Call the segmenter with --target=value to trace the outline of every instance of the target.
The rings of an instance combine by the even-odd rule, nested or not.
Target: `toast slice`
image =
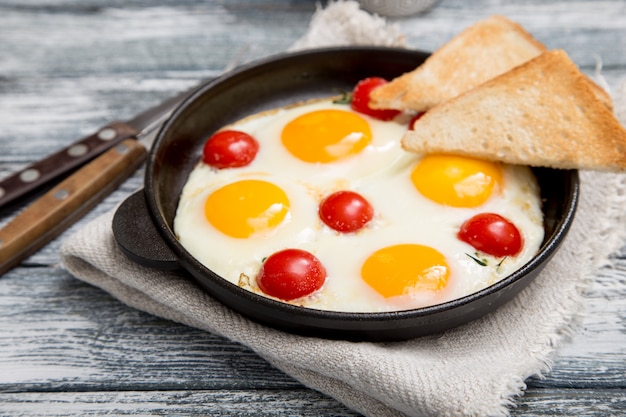
[[[495,15],[473,24],[436,51],[420,66],[414,70],[394,79],[389,83],[374,90],[371,96],[371,104],[372,108],[405,110],[423,112],[523,63],[545,52],[547,48],[530,34],[519,24],[499,15]],[[592,81],[593,93],[612,111],[612,102],[608,93]]]
[[[514,164],[570,169],[584,169],[604,171],[626,171],[626,131],[610,110],[597,98],[593,84],[578,68],[562,49],[544,53],[528,62],[426,112],[403,137],[402,144],[406,150],[422,154],[433,153],[452,153]]]
[[[495,15],[471,25],[432,54],[422,65],[378,88],[372,92],[370,105],[374,108],[409,110],[421,112],[458,95],[506,71],[543,53],[547,48],[533,37],[518,24],[502,16]]]

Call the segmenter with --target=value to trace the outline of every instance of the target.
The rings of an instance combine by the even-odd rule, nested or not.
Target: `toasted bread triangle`
[[[424,111],[440,103],[456,96],[510,69],[539,55],[546,50],[545,46],[535,39],[518,24],[502,16],[495,15],[474,24],[456,36],[436,51],[418,68],[397,78],[373,91],[371,106],[375,108]]]
[[[428,111],[404,137],[402,142],[405,149],[417,153],[451,153],[516,164],[557,168],[614,171],[626,171],[626,131],[610,110],[597,97],[593,84],[577,67],[562,49],[544,53],[528,62]]]
[[[371,97],[372,108],[405,110],[417,112],[425,111],[523,63],[545,52],[547,48],[538,41],[519,24],[499,15],[495,15],[478,22],[464,30],[437,50],[419,67],[394,79],[389,83],[374,90]],[[612,102],[610,97],[598,84],[592,83],[593,93],[612,111]]]

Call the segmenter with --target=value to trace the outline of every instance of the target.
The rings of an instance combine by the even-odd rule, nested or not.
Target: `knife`
[[[0,275],[2,275],[57,236],[116,188],[142,164],[147,154],[145,147],[136,140],[126,139],[93,160],[71,175],[28,206],[0,230]]]
[[[92,134],[10,176],[0,183],[0,208],[33,190],[70,172],[75,171],[32,203],[0,229],[0,276],[14,267],[61,233],[116,188],[142,164],[147,155],[146,147],[140,141],[149,146],[158,129],[178,105],[198,89],[198,85],[165,101],[125,122],[115,122],[108,124]]]
[[[93,133],[52,154],[41,160],[32,164],[0,181],[0,209],[22,197],[30,192],[71,172],[111,148],[129,138],[140,139],[154,132],[170,115],[174,108],[192,94],[199,86],[195,86],[141,113],[126,122],[118,121],[107,124]]]
[[[0,276],[15,266],[57,236],[99,202],[139,168],[147,156],[146,148],[140,141],[149,147],[158,130],[175,108],[207,82],[216,78],[211,77],[124,122],[113,122],[49,156],[0,181],[0,209],[31,191],[75,170],[72,174],[35,201],[0,229]],[[221,72],[226,73],[238,65],[245,52],[245,48],[237,53]]]

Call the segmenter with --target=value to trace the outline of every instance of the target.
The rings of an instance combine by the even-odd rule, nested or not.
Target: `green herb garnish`
[[[352,92],[344,92],[346,91],[342,92],[341,97],[338,98],[334,100],[333,101],[334,104],[350,104],[352,101]]]
[[[487,260],[483,258],[483,259],[478,258],[467,253],[466,254],[466,255],[477,263],[482,266],[486,266],[488,265]]]

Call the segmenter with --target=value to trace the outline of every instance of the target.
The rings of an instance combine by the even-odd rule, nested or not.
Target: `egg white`
[[[418,155],[407,153],[401,148],[400,140],[407,128],[406,120],[384,122],[362,115],[371,125],[373,142],[360,153],[343,160],[327,164],[305,163],[293,156],[281,145],[280,133],[285,124],[301,114],[320,109],[340,109],[351,111],[348,105],[335,104],[328,100],[286,108],[247,118],[229,127],[249,133],[260,142],[260,151],[250,165],[241,168],[216,170],[201,163],[192,171],[181,195],[174,226],[177,237],[190,254],[219,275],[233,283],[260,294],[255,278],[263,260],[274,252],[287,248],[299,248],[309,251],[319,258],[326,268],[328,276],[323,288],[311,296],[292,302],[299,305],[326,310],[360,312],[394,311],[432,305],[469,295],[494,283],[518,269],[536,253],[543,239],[543,219],[538,187],[530,169],[520,166],[503,165],[502,191],[493,195],[483,206],[471,209],[442,206],[421,196],[410,181],[410,173],[419,159]],[[271,232],[244,239],[237,239],[224,235],[207,222],[204,215],[204,202],[210,193],[222,186],[239,179],[261,179],[274,183],[283,189],[290,199],[290,216]],[[361,265],[370,254],[383,247],[401,243],[417,243],[432,247],[444,254],[451,269],[448,285],[442,290],[385,299],[365,283],[360,276]],[[520,254],[503,260],[476,254],[471,246],[457,239],[456,235],[461,223],[479,212],[495,212],[511,220],[523,234],[524,246]],[[353,190],[364,196],[375,209],[375,217],[365,228],[355,233],[339,233],[322,224],[318,215],[319,203],[326,195],[343,189]],[[480,265],[473,257],[484,258],[487,266]]]

